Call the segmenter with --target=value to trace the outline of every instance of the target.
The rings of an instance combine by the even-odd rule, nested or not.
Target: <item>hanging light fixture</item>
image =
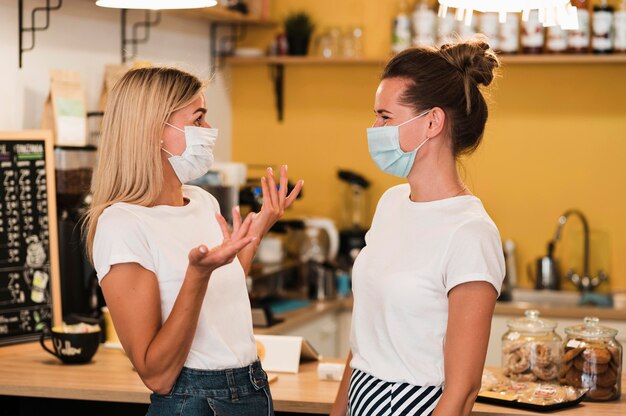
[[[467,26],[471,24],[473,12],[477,11],[485,13],[498,13],[500,22],[505,23],[507,13],[522,13],[522,20],[527,21],[529,17],[531,10],[538,10],[539,17],[539,21],[546,27],[558,25],[563,29],[568,30],[574,30],[578,29],[577,9],[570,4],[570,0],[438,0],[440,5],[438,15],[441,17],[445,17],[450,7],[456,9],[455,16],[458,21],[464,21]]]
[[[97,6],[110,8],[131,9],[157,10],[176,9],[184,9],[203,8],[215,6],[218,2],[215,0],[99,0],[95,2]]]

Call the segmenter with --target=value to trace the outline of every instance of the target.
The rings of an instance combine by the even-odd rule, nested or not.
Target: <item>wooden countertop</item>
[[[626,309],[621,308],[593,307],[587,306],[565,307],[546,306],[545,304],[525,302],[497,302],[494,313],[496,315],[504,315],[523,316],[525,310],[530,309],[538,309],[542,317],[561,318],[583,318],[589,316],[594,316],[604,320],[626,320]]]
[[[65,365],[47,353],[36,343],[0,347],[0,395],[15,396],[136,403],[149,403],[149,391],[143,384],[122,351],[100,348],[92,362],[84,365]],[[299,374],[279,374],[277,380],[270,384],[276,411],[323,414],[328,414],[334,400],[339,383],[330,381],[320,381],[317,377],[317,363],[306,363],[301,365]],[[560,412],[569,416],[621,416],[626,414],[626,377],[623,377],[622,385],[623,393],[620,401],[603,403],[584,403],[579,406]],[[481,416],[518,415],[533,415],[531,412],[477,403],[474,408],[473,415]]]

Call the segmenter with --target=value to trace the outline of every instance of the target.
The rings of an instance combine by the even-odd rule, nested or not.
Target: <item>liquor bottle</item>
[[[398,53],[411,46],[411,36],[410,19],[408,13],[408,6],[406,0],[399,0],[399,10],[397,15],[395,16],[394,21],[392,39],[392,53]]]
[[[566,52],[568,44],[567,42],[568,40],[566,31],[562,29],[559,25],[555,25],[547,28],[546,45],[546,51],[553,54]]]
[[[457,21],[457,28],[459,36],[462,40],[468,40],[472,39],[477,32],[477,23],[476,14],[474,14],[469,25],[466,23],[465,19],[462,21]]]
[[[437,22],[437,46],[441,46],[445,44],[449,44],[456,41],[456,21],[454,17],[454,13],[448,11],[445,17],[440,17]]]
[[[436,36],[437,16],[434,10],[429,5],[428,0],[419,0],[412,15],[414,36],[413,41],[413,46],[433,46],[435,43]]]
[[[529,17],[527,21],[522,21],[522,31],[521,40],[522,52],[528,54],[539,54],[543,52],[544,36],[544,28],[542,24],[539,20],[538,10],[535,9],[530,11]]]
[[[577,15],[579,28],[576,30],[569,31],[568,36],[568,51],[572,53],[589,53],[590,35],[590,24],[589,5],[587,0],[572,0],[571,4],[577,8]]]
[[[617,11],[615,12],[614,17],[614,51],[618,53],[626,53],[626,0],[622,0]]]
[[[600,54],[613,53],[613,43],[612,32],[613,16],[614,8],[608,4],[607,0],[601,0],[600,4],[596,4],[593,8],[592,27],[592,47],[593,53]]]
[[[516,54],[519,50],[519,15],[516,13],[508,13],[505,22],[500,24],[499,33],[499,48],[502,54]]]
[[[499,38],[498,34],[499,30],[498,13],[482,13],[479,18],[479,28],[480,32],[486,36],[488,40],[488,43],[493,50],[499,50]]]

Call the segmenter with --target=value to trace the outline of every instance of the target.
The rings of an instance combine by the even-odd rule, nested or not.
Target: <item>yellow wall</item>
[[[503,239],[512,238],[518,246],[518,271],[525,286],[531,285],[526,278],[526,265],[545,252],[545,245],[553,235],[559,215],[568,208],[580,208],[587,216],[592,229],[592,274],[600,267],[609,271],[613,289],[626,289],[626,64],[511,65],[505,65],[492,91],[491,113],[482,147],[463,164],[467,182],[474,193],[480,197],[499,228]],[[290,215],[308,214],[330,216],[339,221],[346,190],[336,177],[336,168],[348,168],[362,173],[374,182],[369,192],[370,217],[382,192],[399,181],[378,171],[368,155],[364,129],[373,123],[373,99],[381,66],[371,65],[288,66],[285,70],[285,121],[277,122],[268,67],[261,65],[231,66],[233,119],[233,155],[235,160],[253,164],[289,164],[291,177],[305,179],[305,197],[296,203]],[[317,18],[318,26],[358,24],[364,26],[366,39],[365,49],[368,56],[384,56],[388,49],[392,3],[373,0],[319,1],[307,0],[274,0],[274,16],[284,16],[288,10],[306,8]],[[580,228],[576,220],[571,220],[558,253],[566,268],[573,266],[580,270]],[[256,39],[268,35],[260,32]]]

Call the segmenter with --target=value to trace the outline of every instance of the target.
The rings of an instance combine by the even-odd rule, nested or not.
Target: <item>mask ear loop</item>
[[[422,146],[426,144],[426,143],[432,138],[428,137],[415,149],[415,152],[418,152]]]

